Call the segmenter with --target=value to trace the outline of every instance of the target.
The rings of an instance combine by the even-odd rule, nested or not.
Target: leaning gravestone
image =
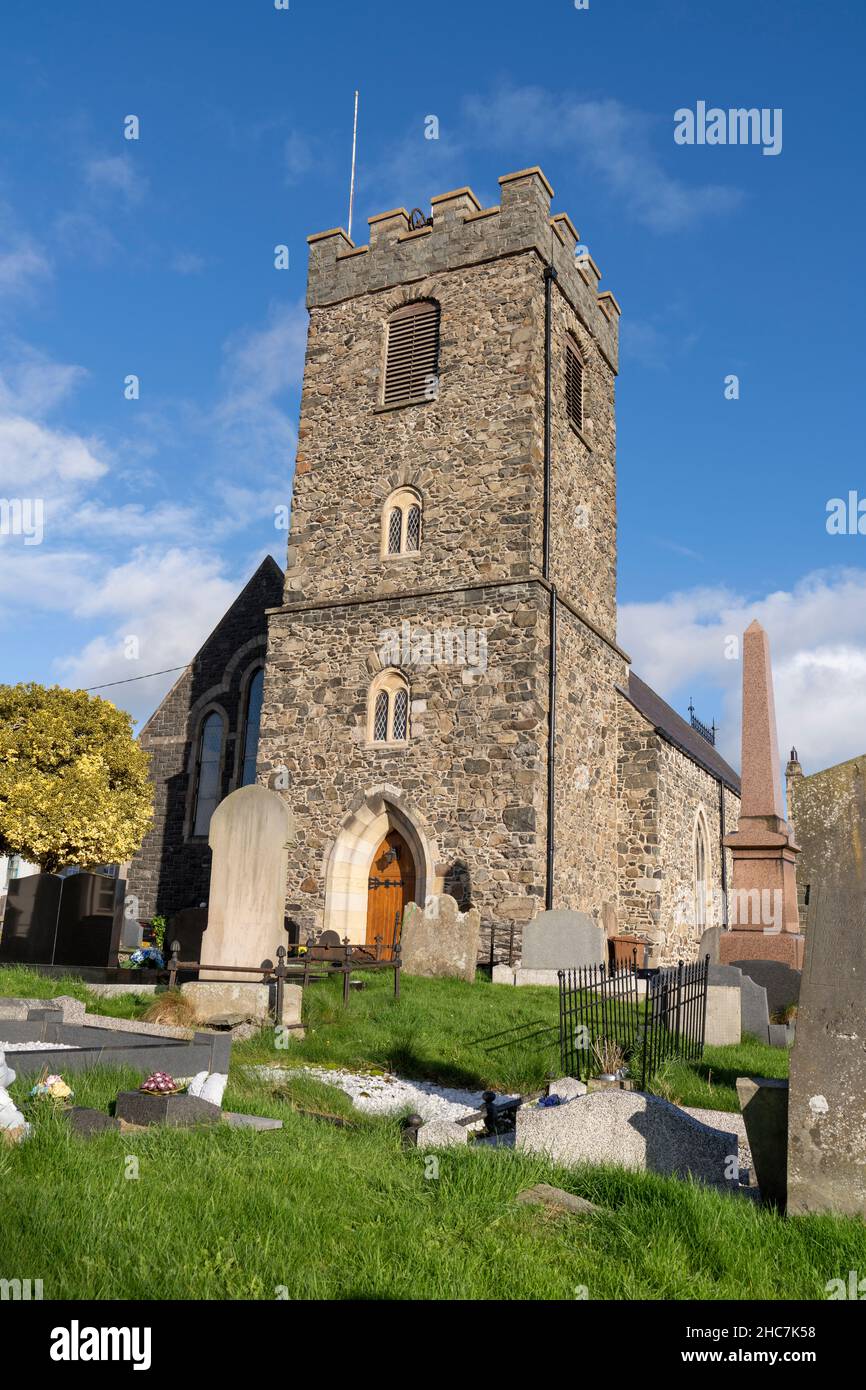
[[[598,925],[585,913],[561,909],[544,911],[527,924],[523,932],[521,967],[522,971],[550,971],[604,964],[607,960],[607,942],[604,928]]]
[[[288,841],[293,829],[293,818],[280,794],[258,785],[248,785],[233,792],[221,802],[211,818],[209,838],[212,855],[207,927],[202,937],[202,958],[207,965],[257,966],[266,958],[273,959],[277,947],[284,942]],[[199,971],[201,980],[225,978],[219,972]]]
[[[474,907],[463,913],[452,896],[445,894],[429,896],[424,907],[412,902],[405,907],[401,937],[401,960],[403,969],[408,975],[458,977],[473,983],[475,976],[480,934],[480,912]]]
[[[866,902],[852,900],[849,895],[823,892],[808,933],[795,1040],[791,1056],[788,1116],[788,1214],[826,1211],[866,1217],[866,1016]]]

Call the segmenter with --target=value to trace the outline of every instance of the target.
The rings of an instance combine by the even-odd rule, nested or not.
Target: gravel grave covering
[[[41,1041],[23,1042],[5,1042],[0,1039],[0,1052],[11,1053],[20,1052],[60,1050],[78,1050],[73,1045],[67,1044]]]
[[[314,1067],[291,1069],[256,1066],[249,1069],[262,1079],[289,1080],[300,1073],[342,1090],[349,1096],[358,1111],[374,1114],[395,1114],[410,1108],[425,1120],[444,1119],[456,1120],[483,1107],[482,1092],[440,1086],[431,1082],[405,1079],[389,1074],[374,1075]]]

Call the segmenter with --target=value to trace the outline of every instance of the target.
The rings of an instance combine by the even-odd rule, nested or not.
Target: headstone
[[[769,1013],[766,989],[759,985],[738,967],[733,965],[719,965],[711,962],[708,969],[708,987],[717,986],[735,986],[740,992],[740,1012],[741,1036],[737,1041],[748,1035],[756,1038],[762,1042],[768,1042]],[[708,1036],[704,1041],[711,1042]]]
[[[242,1128],[249,1128],[260,1131],[272,1131],[281,1129],[283,1125],[283,1120],[236,1112],[225,1111],[222,1117],[224,1122],[233,1127]]]
[[[604,964],[607,960],[607,941],[604,928],[598,925],[586,913],[560,909],[542,912],[524,927],[521,957],[521,969],[525,971],[548,971]]]
[[[256,966],[267,958],[274,960],[277,947],[285,941],[285,914],[288,844],[293,828],[292,816],[281,795],[260,785],[249,785],[232,792],[219,805],[211,818],[209,837],[212,854],[207,927],[202,940],[202,960],[209,966]],[[199,979],[219,978],[218,972],[201,971]]]
[[[801,972],[792,968],[783,962],[763,959],[741,959],[732,962],[757,985],[766,991],[768,1009],[770,1014],[798,1002],[800,993],[802,976]]]
[[[186,1127],[220,1121],[222,1114],[220,1107],[205,1100],[185,1094],[151,1094],[138,1090],[118,1093],[115,1111],[117,1119],[139,1126],[162,1124],[172,1127]]]
[[[752,1156],[757,1184],[760,1190],[762,1201],[775,1206],[784,1211],[786,1199],[788,1110],[788,1080],[738,1077],[736,1086],[742,1114],[745,1122],[748,1146]]]
[[[846,892],[823,889],[820,914],[810,926],[790,1069],[788,1145],[788,1214],[825,1211],[866,1218],[866,948],[866,902],[854,903]]]
[[[741,995],[738,983],[726,984],[716,984],[708,983],[707,987],[704,1038],[705,1044],[709,1046],[719,1046],[738,1045],[741,1040],[742,1027],[741,1016]]]
[[[475,907],[460,913],[457,901],[448,894],[429,896],[424,908],[411,902],[405,909],[401,937],[401,952],[402,968],[406,974],[435,977],[450,976],[473,982],[475,978],[480,932],[480,912]]]
[[[208,919],[208,909],[204,907],[189,907],[179,911],[172,918],[165,936],[168,950],[176,940],[179,944],[178,957],[179,961],[197,962],[202,960],[202,942]],[[192,978],[192,974],[188,972],[181,972],[180,979]]]
[[[720,939],[723,928],[715,926],[704,930],[701,937],[698,950],[698,960],[702,960],[709,954],[710,966],[717,965],[720,960]]]
[[[794,859],[800,850],[785,819],[768,636],[757,620],[752,622],[743,637],[742,734],[741,804],[737,829],[725,837],[724,843],[733,853],[733,888],[728,897],[728,920],[732,929],[721,934],[719,941],[721,963],[751,958],[773,959],[799,970],[803,964],[804,938],[800,932]]]
[[[555,1162],[570,1166],[584,1164],[610,1164],[686,1178],[689,1174],[702,1182],[728,1189],[737,1182],[738,1137],[734,1133],[711,1128],[663,1099],[646,1093],[615,1090],[596,1091],[556,1107],[523,1106],[517,1113],[516,1148],[525,1152],[544,1153]]]

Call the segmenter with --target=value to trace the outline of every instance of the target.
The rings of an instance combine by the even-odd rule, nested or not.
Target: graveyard
[[[486,1054],[475,1042],[499,1026],[555,1022],[555,999],[539,990],[514,991],[485,982],[406,980],[396,1004],[383,981],[353,996],[346,1013],[334,981],[314,988],[305,1038],[276,1053],[267,1032],[234,1044],[224,1108],[282,1122],[274,1132],[210,1125],[76,1136],[60,1112],[45,1115],[26,1144],[0,1151],[6,1208],[0,1243],[5,1268],[62,1269],[64,1298],[269,1298],[282,1286],[294,1298],[563,1298],[620,1299],[821,1299],[825,1284],[866,1260],[866,1229],[861,1221],[818,1214],[789,1220],[750,1201],[699,1184],[615,1166],[558,1166],[539,1154],[482,1145],[426,1151],[405,1147],[400,1116],[359,1113],[341,1090],[313,1078],[306,1067],[398,1072],[457,1088],[534,1091],[557,1060],[555,1047],[530,1064],[525,1052]],[[679,1103],[735,1109],[732,1075],[757,1068],[783,1075],[788,1054],[755,1044],[741,1049],[707,1049],[700,1072],[674,1072],[669,1087]],[[141,1082],[140,1074],[97,1067],[71,1077],[77,1106],[107,1110],[116,1096]],[[584,1214],[516,1199],[542,1183],[593,1204]],[[250,1069],[263,1064],[280,1075],[272,1082]],[[123,1180],[133,1158],[140,1168],[137,1183]],[[29,1085],[15,1082],[11,1093],[23,1102]]]

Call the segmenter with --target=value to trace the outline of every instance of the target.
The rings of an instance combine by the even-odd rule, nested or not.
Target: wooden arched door
[[[389,958],[394,944],[399,938],[404,906],[415,899],[415,869],[413,857],[406,841],[398,831],[390,830],[375,852],[369,871],[366,944],[374,949],[380,937],[383,958]]]

